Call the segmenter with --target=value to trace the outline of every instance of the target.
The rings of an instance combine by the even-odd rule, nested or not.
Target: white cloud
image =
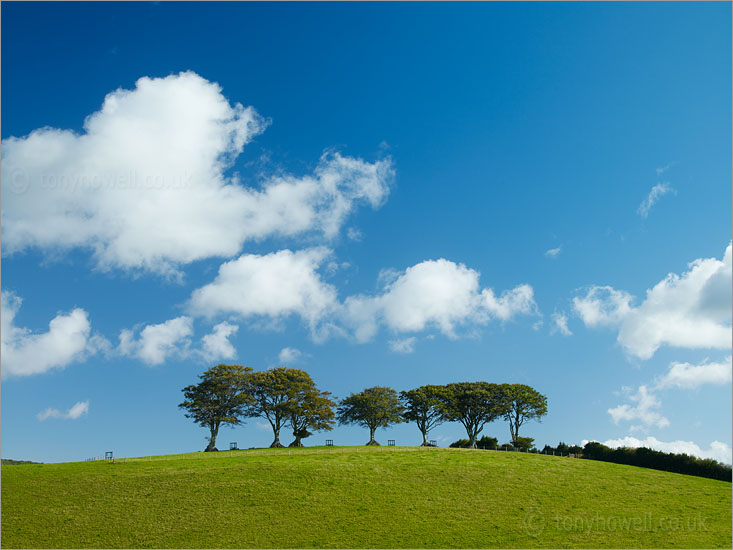
[[[377,332],[381,323],[396,333],[417,332],[433,327],[449,337],[455,337],[455,328],[471,323],[484,324],[492,317],[505,321],[519,314],[536,313],[536,306],[531,285],[520,285],[496,297],[490,288],[479,292],[479,272],[462,265],[443,259],[425,261],[410,267],[401,273],[386,271],[384,292],[376,296],[355,295],[345,299],[342,314],[346,322],[353,330],[358,341],[369,341]]]
[[[608,287],[592,287],[584,298],[574,298],[574,309],[587,326],[619,326],[618,341],[626,351],[642,359],[650,359],[661,345],[686,348],[731,349],[731,288],[733,281],[731,274],[731,244],[725,250],[722,261],[714,258],[698,259],[689,264],[689,270],[680,275],[671,273],[646,293],[645,299],[639,307],[631,307],[633,297],[627,293]]]
[[[389,346],[391,350],[397,353],[408,354],[413,353],[415,350],[416,337],[408,337],[408,338],[389,341]]]
[[[643,359],[649,359],[661,345],[666,344],[674,347],[727,349],[731,348],[731,286],[733,282],[731,275],[731,246],[729,243],[722,261],[713,258],[696,260],[689,264],[690,269],[679,276],[672,273],[647,292],[645,301],[624,318],[619,333],[618,340],[628,351]]]
[[[353,227],[349,227],[347,231],[347,238],[350,240],[357,242],[361,241],[363,239],[363,235],[361,231],[358,229]]]
[[[559,255],[562,249],[561,245],[560,247],[549,249],[545,252],[545,256],[554,259]]]
[[[668,442],[661,441],[651,436],[641,440],[631,436],[627,436],[623,438],[608,440],[602,443],[610,448],[626,447],[635,448],[644,447],[663,452],[674,453],[682,453],[703,458],[710,458],[722,463],[732,464],[732,454],[731,447],[724,443],[717,441],[713,441],[708,449],[703,449],[698,445],[693,442],[680,440]],[[584,445],[589,441],[585,440],[581,443]]]
[[[243,318],[261,316],[277,321],[296,314],[307,323],[315,340],[323,340],[331,334],[353,334],[358,342],[364,342],[373,338],[382,325],[397,333],[418,332],[434,327],[450,337],[455,337],[455,329],[468,324],[485,324],[491,318],[507,321],[520,314],[537,314],[531,286],[525,284],[504,292],[498,298],[490,288],[479,291],[478,272],[445,259],[424,261],[403,271],[383,270],[379,277],[384,291],[376,296],[358,295],[347,297],[343,303],[339,301],[336,289],[324,281],[318,270],[328,271],[330,264],[324,261],[332,254],[330,250],[320,247],[297,251],[283,250],[265,255],[246,254],[221,266],[215,280],[193,292],[188,303],[188,311],[194,315],[210,317],[222,314],[233,314]]]
[[[245,145],[268,125],[252,108],[229,103],[219,86],[189,71],[164,78],[140,78],[133,90],[117,90],[107,95],[100,110],[85,118],[83,133],[43,127],[22,138],[11,137],[2,141],[2,211],[3,251],[10,254],[33,246],[53,254],[76,247],[92,249],[100,269],[118,268],[178,275],[178,266],[208,257],[230,257],[240,252],[244,242],[272,236],[291,236],[315,232],[332,239],[357,205],[365,203],[376,209],[386,200],[393,172],[389,158],[373,163],[325,152],[312,174],[298,178],[285,175],[272,176],[256,188],[243,186],[237,177],[224,175]]]
[[[705,384],[722,385],[731,383],[732,377],[732,360],[730,355],[724,361],[718,362],[707,362],[697,365],[686,363],[675,362],[671,363],[668,371],[657,383],[658,388],[667,388],[672,387],[684,389],[695,388]]]
[[[301,351],[295,348],[289,347],[284,347],[280,352],[278,356],[279,363],[283,365],[290,365],[296,363],[300,360],[303,355]]]
[[[108,342],[98,335],[91,335],[91,325],[86,311],[78,307],[66,314],[60,313],[50,321],[48,331],[43,333],[33,333],[30,329],[15,326],[14,321],[22,302],[21,298],[9,291],[2,291],[2,315],[1,340],[2,372],[3,376],[24,376],[43,373],[55,368],[62,368],[75,361],[83,361],[89,356],[104,350],[108,347]]]
[[[134,357],[150,365],[162,364],[171,356],[184,357],[188,355],[193,329],[193,322],[191,318],[186,316],[181,316],[164,322],[160,324],[148,325],[140,331],[139,335],[135,336],[135,330],[125,329],[120,332],[118,351],[123,355]]]
[[[629,421],[640,420],[644,426],[654,426],[660,428],[667,427],[670,421],[655,410],[661,407],[661,402],[657,399],[655,395],[649,392],[646,386],[642,385],[635,394],[629,395],[629,399],[637,405],[624,404],[608,410],[615,424],[619,424],[620,421]]]
[[[651,207],[663,196],[669,193],[675,193],[675,190],[667,183],[659,183],[652,187],[648,195],[640,205],[637,212],[642,218],[647,218]]]
[[[334,287],[323,282],[317,270],[331,252],[326,248],[312,248],[294,252],[283,250],[265,255],[247,254],[221,265],[214,281],[194,291],[189,301],[189,310],[194,314],[210,317],[220,314],[235,314],[243,318],[254,316],[268,316],[274,318],[283,318],[295,313],[306,320],[314,332],[319,321],[337,305],[337,295]]]
[[[677,161],[673,161],[665,165],[666,166],[656,168],[656,174],[659,176],[663,174],[676,164],[677,164]]]
[[[633,297],[625,291],[618,291],[609,286],[591,286],[584,297],[573,297],[574,310],[581,318],[586,326],[592,327],[617,325],[631,310],[631,304]]]
[[[37,417],[39,421],[43,421],[49,418],[66,419],[70,419],[75,420],[88,413],[89,407],[89,401],[82,402],[78,402],[71,407],[66,413],[63,413],[57,409],[49,408],[38,414]]]
[[[552,319],[554,323],[552,330],[552,332],[558,332],[565,336],[570,336],[573,334],[568,327],[568,318],[566,314],[556,312],[552,314]]]
[[[236,357],[236,350],[229,340],[229,337],[237,333],[239,326],[225,322],[214,325],[212,333],[203,336],[201,349],[199,353],[206,361],[215,361],[221,359],[231,359]]]
[[[532,314],[537,313],[537,308],[533,294],[533,288],[527,284],[522,284],[510,290],[505,290],[497,299],[492,289],[484,289],[481,293],[484,302],[483,307],[493,316],[503,321],[507,321],[519,314]]]

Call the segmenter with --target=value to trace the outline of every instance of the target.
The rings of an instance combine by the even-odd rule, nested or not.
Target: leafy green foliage
[[[506,407],[500,385],[484,382],[448,383],[438,395],[439,407],[442,419],[446,421],[458,421],[463,425],[467,433],[470,447],[476,447],[476,438],[483,428],[485,424],[503,416],[506,412]]]
[[[710,478],[730,482],[732,481],[732,469],[730,465],[722,464],[712,459],[704,459],[684,454],[666,453],[646,448],[628,448],[624,447],[613,449],[597,442],[588,442],[583,449],[583,458],[591,459],[630,465]]]
[[[406,421],[415,422],[423,437],[423,441],[422,445],[429,446],[428,435],[431,429],[444,421],[441,413],[439,396],[444,390],[444,386],[430,385],[426,385],[412,390],[400,392],[400,399],[405,409],[403,416]]]
[[[534,419],[540,421],[543,416],[547,414],[547,398],[530,386],[522,384],[501,384],[501,390],[505,403],[506,409],[503,416],[509,422],[511,438],[515,446],[522,447],[517,443],[519,436],[519,429],[526,421]]]
[[[315,398],[319,397],[327,399],[327,396],[318,395],[315,385],[309,374],[302,370],[283,367],[278,367],[263,371],[249,372],[245,391],[250,397],[250,401],[245,408],[244,415],[250,417],[260,417],[266,419],[272,427],[274,435],[274,440],[270,447],[282,447],[279,437],[281,428],[289,423],[295,415],[296,421],[295,429],[300,435],[301,439],[308,430],[308,423],[319,425],[327,424],[326,402]],[[311,398],[313,403],[317,403],[318,411],[309,415],[305,409],[305,398]]]
[[[518,437],[513,441],[513,446],[517,448],[522,451],[530,451],[534,449],[534,439],[529,437]]]
[[[200,425],[210,430],[209,442],[206,448],[207,452],[216,450],[216,439],[219,429],[222,424],[234,426],[241,423],[240,419],[251,398],[245,391],[246,378],[252,369],[237,365],[230,365],[220,364],[210,368],[198,377],[202,380],[197,384],[183,388],[184,400],[178,406],[186,411],[185,416],[192,419]]]
[[[311,383],[303,386],[293,401],[290,416],[290,423],[295,439],[289,447],[298,447],[302,446],[301,440],[310,436],[314,431],[331,431],[336,418],[333,408],[337,405],[331,398],[330,392],[319,391],[311,380]]]
[[[367,445],[378,445],[374,438],[374,433],[377,428],[386,428],[393,424],[404,421],[403,415],[404,409],[395,390],[388,387],[375,386],[355,394],[351,394],[340,402],[337,413],[337,417],[340,424],[356,424],[370,429],[370,439]]]
[[[498,440],[495,438],[487,436],[482,436],[476,443],[476,448],[481,449],[490,450],[494,450],[498,449]],[[471,447],[469,439],[459,439],[448,446],[455,448],[467,448]]]

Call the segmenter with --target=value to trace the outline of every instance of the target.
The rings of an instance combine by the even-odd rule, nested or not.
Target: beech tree
[[[186,411],[185,416],[192,419],[201,426],[210,429],[210,434],[205,452],[216,451],[216,440],[220,426],[226,424],[233,426],[240,424],[245,408],[249,404],[250,396],[245,392],[246,378],[253,369],[237,365],[230,365],[220,364],[210,368],[198,377],[202,380],[197,384],[183,388],[184,400],[178,407]]]
[[[335,419],[335,414],[333,408],[337,405],[330,397],[331,393],[318,390],[312,382],[312,386],[305,390],[293,404],[290,416],[290,422],[295,440],[288,446],[293,447],[303,447],[301,440],[310,436],[312,432],[324,430],[328,431],[332,430]]]
[[[374,438],[374,434],[377,428],[385,428],[393,424],[402,422],[404,409],[400,402],[397,392],[393,388],[376,386],[351,395],[341,401],[337,413],[337,417],[340,424],[356,424],[368,428],[370,432],[370,439],[367,445],[380,445]]]
[[[258,417],[266,419],[273,429],[274,439],[270,447],[285,447],[281,443],[279,438],[281,429],[290,422],[292,416],[303,396],[315,387],[309,374],[302,370],[283,367],[277,367],[264,371],[251,372],[247,377],[246,392],[251,398],[245,407],[244,415],[250,417]]]
[[[513,446],[517,446],[519,439],[519,428],[528,420],[535,419],[540,421],[543,416],[547,414],[547,398],[536,390],[528,385],[518,384],[502,384],[501,389],[504,396],[506,407],[504,418],[509,421],[510,431]]]
[[[444,387],[435,385],[426,385],[412,390],[400,392],[400,399],[406,410],[403,415],[405,420],[415,422],[423,437],[423,441],[422,446],[430,446],[428,439],[429,431],[444,420],[441,412],[439,395],[443,391]]]
[[[478,435],[482,430],[485,424],[503,416],[506,412],[506,405],[500,385],[486,382],[463,382],[447,384],[438,396],[442,419],[446,421],[458,421],[465,427],[468,437],[468,447],[476,448],[476,440]]]

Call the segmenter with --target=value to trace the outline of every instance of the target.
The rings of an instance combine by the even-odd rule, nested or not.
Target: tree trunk
[[[423,443],[420,445],[423,446],[431,446],[427,438],[427,432],[423,431],[422,433],[423,437]]]
[[[377,446],[381,445],[374,439],[375,428],[370,428],[370,439],[368,443],[365,445],[370,446]]]
[[[518,428],[519,430],[518,422],[518,418],[515,418],[513,422],[510,416],[510,431],[513,445],[516,446],[516,442],[518,437]]]
[[[282,448],[285,446],[280,443],[279,436],[279,429],[275,429],[277,430],[274,430],[274,440],[272,444],[271,443],[270,448]]]
[[[469,436],[468,448],[476,449],[477,447],[476,440],[477,434],[472,432],[468,434]]]
[[[218,428],[210,428],[210,432],[209,442],[204,452],[209,452],[218,451],[215,445],[216,444],[216,440],[218,433]]]
[[[296,437],[296,438],[293,442],[288,445],[288,447],[304,447],[300,438],[298,437]]]

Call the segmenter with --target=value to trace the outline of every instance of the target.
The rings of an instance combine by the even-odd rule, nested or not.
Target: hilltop
[[[27,465],[2,469],[2,547],[178,547],[182,548],[255,547],[439,547],[731,547],[731,488],[727,482],[602,462],[528,454],[452,449],[347,447],[246,451],[152,457],[129,461]]]

